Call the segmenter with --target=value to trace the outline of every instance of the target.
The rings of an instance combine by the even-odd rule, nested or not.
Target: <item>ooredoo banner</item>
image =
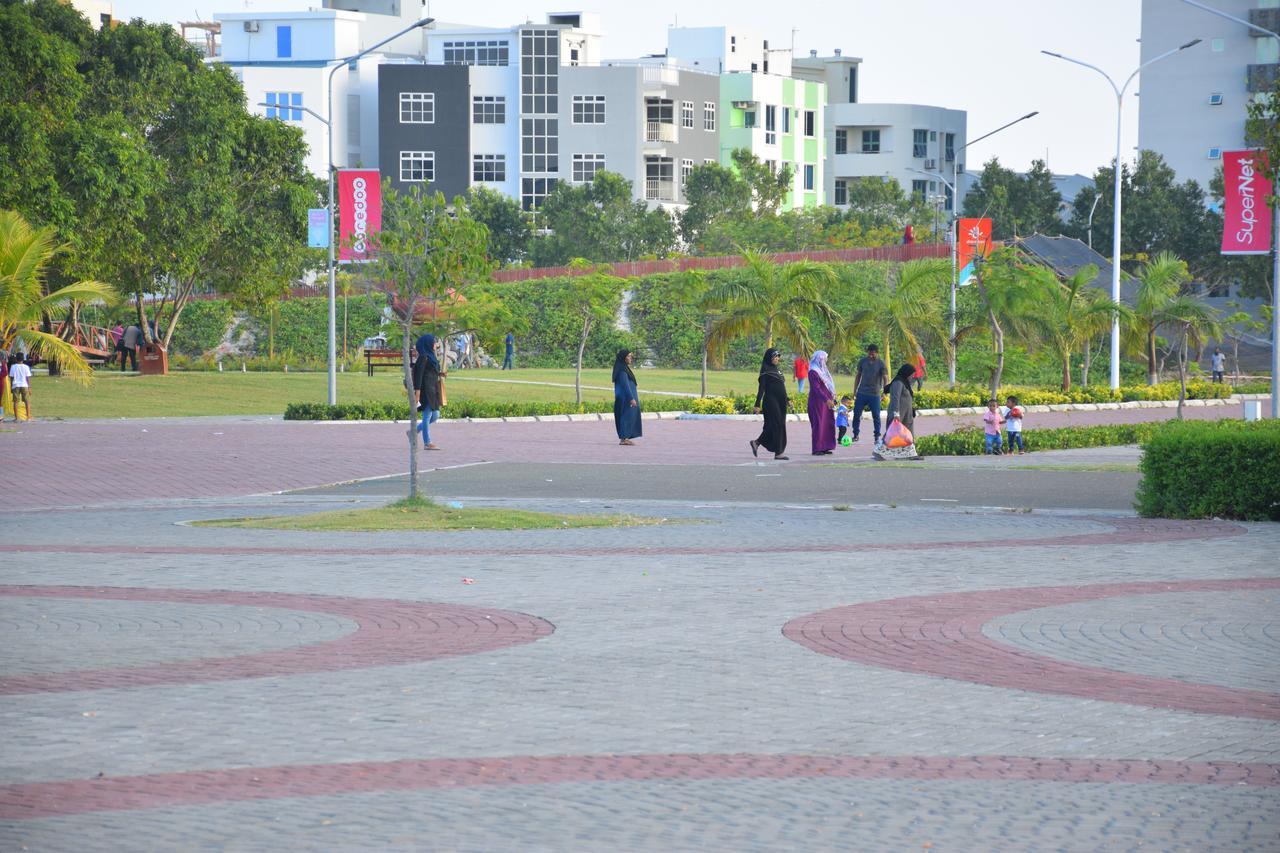
[[[1272,228],[1272,212],[1266,201],[1271,193],[1271,183],[1263,175],[1266,161],[1264,152],[1253,150],[1223,152],[1224,203],[1223,207],[1224,225],[1221,253],[1225,255],[1261,255],[1270,253]]]
[[[959,283],[964,284],[973,272],[973,260],[977,257],[988,257],[992,248],[992,220],[988,218],[962,218],[957,221],[957,259],[959,270]]]
[[[379,170],[338,170],[339,227],[339,261],[366,261],[371,255],[371,239],[380,229],[381,212],[380,175]]]

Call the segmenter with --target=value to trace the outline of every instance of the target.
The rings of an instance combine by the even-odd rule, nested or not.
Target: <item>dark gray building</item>
[[[400,192],[408,192],[414,186],[443,193],[448,198],[466,194],[472,182],[470,67],[461,65],[381,64],[379,68],[379,160],[383,177],[390,179],[392,187]]]

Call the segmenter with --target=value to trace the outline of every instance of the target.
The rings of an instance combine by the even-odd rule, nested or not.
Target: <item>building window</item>
[[[764,140],[766,145],[774,145],[777,143],[776,122],[776,107],[773,105],[765,105],[765,135]]]
[[[556,178],[523,178],[522,183],[521,201],[523,210],[529,211],[538,209],[557,183]]]
[[[280,25],[276,27],[277,53],[277,58],[291,58],[292,54],[291,45],[291,26]]]
[[[804,136],[809,137],[814,137],[816,133],[816,111],[805,111],[804,116]]]
[[[522,122],[522,171],[527,172],[558,172],[558,120],[547,118],[524,118]]]
[[[278,119],[288,121],[301,121],[303,114],[301,108],[303,101],[301,92],[266,92],[264,101],[269,105],[266,110],[266,117],[270,119]],[[294,107],[290,109],[284,107]]]
[[[399,159],[400,169],[400,181],[405,182],[428,182],[434,180],[434,152],[426,151],[401,151]]]
[[[954,196],[951,187],[944,185],[945,207],[946,211],[951,211],[954,206]]]
[[[810,191],[814,190],[815,186],[815,177],[816,169],[814,165],[806,163],[803,167],[803,185],[805,190]]]
[[[834,141],[836,154],[846,154],[848,149],[848,131],[844,129],[837,129],[835,132],[835,139]]]
[[[691,159],[682,159],[680,169],[680,183],[682,191],[686,185],[694,166],[694,161]]]
[[[955,160],[955,133],[946,133],[944,139],[944,150],[945,158],[949,163]]]
[[[777,161],[771,160],[765,160],[764,164],[770,173],[776,175],[778,170],[778,166]]]
[[[848,187],[846,179],[836,179],[834,183],[834,204],[838,206],[848,206]]]
[[[577,183],[587,183],[593,181],[597,173],[605,169],[605,156],[601,153],[591,153],[589,154],[574,154],[572,158],[572,180]]]
[[[569,64],[572,66],[578,66],[580,61],[580,56],[579,49],[574,48],[570,50]]]
[[[572,120],[574,124],[605,124],[605,95],[574,95],[572,106]]]
[[[912,156],[915,158],[923,158],[927,157],[928,149],[928,130],[916,129],[913,132],[913,147]]]
[[[506,157],[502,154],[478,154],[473,156],[473,182],[482,183],[498,183],[506,181]]]
[[[401,92],[399,98],[401,123],[426,124],[434,124],[434,94],[421,92]]]
[[[509,44],[504,41],[448,41],[443,43],[443,63],[448,65],[508,66],[509,62]]]
[[[694,120],[694,103],[691,101],[681,101],[681,127],[687,129],[692,129],[695,127]]]
[[[1223,38],[1213,38],[1211,41],[1211,52],[1222,53],[1225,49],[1225,42]]]
[[[714,165],[719,162],[714,159],[703,159],[703,165]]]
[[[558,111],[558,71],[560,59],[560,30],[548,30],[534,29],[521,31],[521,109],[524,114],[555,115]]]
[[[848,82],[848,103],[857,103],[858,99],[858,66],[854,65],[849,67]]]
[[[502,96],[474,96],[473,101],[473,124],[506,124],[506,99]]]
[[[744,111],[744,128],[752,128],[756,127],[756,114],[754,110]]]
[[[785,135],[791,133],[791,107],[783,107],[781,115],[782,119],[782,131]]]
[[[928,190],[928,181],[924,180],[912,180],[912,195],[922,201],[927,200]]]
[[[880,153],[881,147],[881,137],[879,129],[862,130],[861,152],[865,154],[876,154]]]
[[[1217,147],[1212,147],[1208,149],[1207,155],[1207,159],[1216,160],[1221,159],[1222,155],[1222,149]]]
[[[715,102],[704,102],[703,115],[703,126],[705,131],[710,131],[714,132],[716,129],[716,106]]]

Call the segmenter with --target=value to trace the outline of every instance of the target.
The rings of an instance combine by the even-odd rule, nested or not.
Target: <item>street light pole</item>
[[[1095,199],[1091,207],[1088,219],[1087,230],[1088,246],[1092,251],[1092,223],[1097,206],[1101,199],[1101,194],[1095,192]]]
[[[1043,54],[1093,70],[1103,76],[1113,88],[1116,96],[1116,149],[1114,167],[1112,282],[1112,302],[1117,310],[1120,304],[1121,204],[1121,140],[1123,96],[1129,85],[1143,68],[1202,42],[1199,37],[1157,56],[1140,65],[1131,73],[1122,86],[1117,86],[1111,76],[1097,66],[1054,52],[1042,50]],[[1120,323],[1118,310],[1113,313],[1110,354],[1110,388],[1115,391],[1120,385]]]

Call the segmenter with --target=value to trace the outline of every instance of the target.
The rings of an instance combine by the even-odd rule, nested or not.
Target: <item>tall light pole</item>
[[[420,20],[352,56],[340,60],[329,72],[327,83],[327,120],[323,120],[327,126],[328,148],[328,254],[327,265],[328,333],[328,401],[331,406],[337,404],[336,314],[335,218],[334,207],[336,167],[334,163],[333,105],[333,76],[339,69],[349,66],[368,54],[396,39],[414,30],[431,24],[436,19],[428,17]]]
[[[1161,54],[1139,65],[1120,86],[1104,71],[1096,66],[1055,52],[1041,50],[1043,54],[1093,70],[1103,76],[1113,88],[1116,96],[1116,151],[1114,164],[1113,235],[1112,272],[1112,303],[1118,309],[1120,303],[1121,205],[1121,143],[1122,111],[1124,94],[1130,84],[1143,68],[1202,42],[1199,37]],[[1113,313],[1110,354],[1110,386],[1113,391],[1120,387],[1120,323],[1118,310]]]
[[[1094,202],[1092,204],[1088,219],[1087,230],[1088,246],[1092,251],[1092,223],[1096,209],[1102,197],[1100,193],[1096,193]]]
[[[1272,343],[1271,376],[1271,418],[1280,420],[1280,181],[1273,182],[1272,191],[1275,202],[1273,209],[1273,235],[1272,248],[1273,262],[1272,295],[1273,299],[1271,339]],[[1209,13],[1245,26],[1274,38],[1280,43],[1280,34],[1241,18],[1236,17],[1193,0],[1181,1]],[[1278,164],[1271,164],[1273,172]]]
[[[957,331],[958,248],[958,226],[960,201],[958,175],[959,156],[965,149],[1010,127],[1038,115],[1040,111],[1033,111],[967,142],[953,151],[953,177],[950,184],[938,174],[912,169],[907,170],[939,179],[952,191],[952,213],[950,225],[951,239],[951,264],[952,268],[950,302],[950,333],[951,349],[948,366],[949,387],[954,388],[956,384],[956,365],[955,342]]]

